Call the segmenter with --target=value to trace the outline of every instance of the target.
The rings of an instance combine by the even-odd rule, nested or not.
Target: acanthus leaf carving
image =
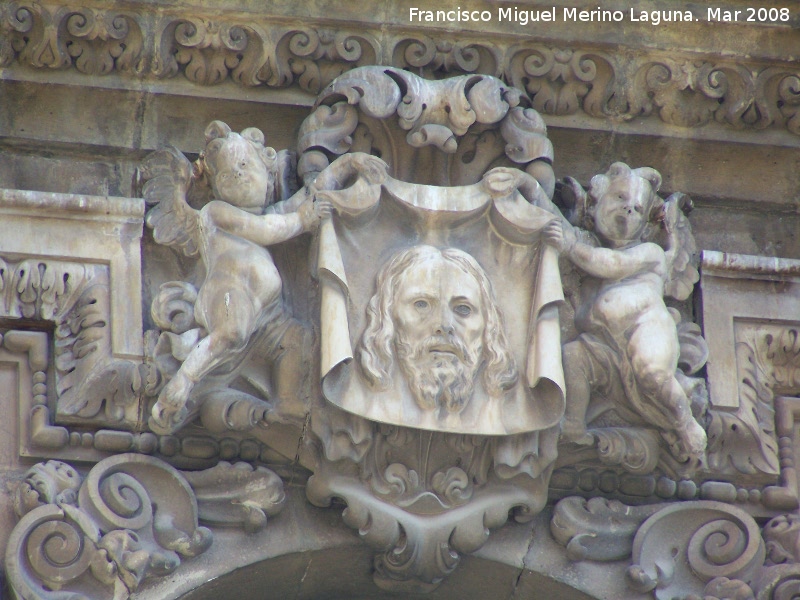
[[[775,339],[767,333],[768,339],[751,328],[741,334],[736,345],[736,359],[742,382],[739,387],[741,404],[735,412],[716,410],[709,410],[709,443],[708,464],[713,471],[720,474],[730,472],[731,468],[736,472],[747,474],[761,473],[775,475],[779,472],[779,450],[775,434],[775,415],[773,405],[774,394],[771,388],[770,345]]]
[[[572,49],[551,48],[543,46],[522,46],[510,50],[509,79],[515,87],[526,90],[530,94],[534,108],[544,114],[561,115],[575,114],[581,110],[594,117],[603,117],[608,113],[607,105],[613,93],[614,73],[612,62],[604,53]]]
[[[499,77],[502,61],[501,50],[493,44],[474,41],[435,40],[427,35],[416,35],[412,37],[400,37],[393,42],[393,57],[392,66],[403,68],[412,68],[427,78],[439,78],[443,73],[457,75],[461,74],[478,73]]]
[[[501,78],[533,95],[533,107],[547,115],[585,114],[597,119],[613,116],[627,120],[655,117],[668,124],[686,127],[715,123],[739,129],[777,127],[799,134],[800,75],[791,64],[767,65],[746,55],[734,60],[629,49],[618,58],[602,46],[522,44],[510,37],[490,43],[476,39],[433,35],[421,31],[389,35],[377,29],[333,30],[323,23],[297,27],[235,14],[187,15],[174,12],[154,17],[155,43],[150,47],[144,40],[146,25],[133,13],[85,7],[70,8],[26,2],[13,2],[4,7],[1,26],[8,34],[0,37],[0,64],[77,70],[90,75],[105,75],[113,70],[136,77],[151,75],[164,79],[182,75],[198,85],[215,85],[229,79],[242,86],[297,87],[314,95],[343,72],[363,65],[383,62],[386,67],[414,70],[430,80],[451,74],[484,74]]]

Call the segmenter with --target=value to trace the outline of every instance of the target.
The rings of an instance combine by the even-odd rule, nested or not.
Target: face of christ
[[[472,396],[475,381],[483,352],[483,341],[485,326],[484,308],[478,283],[474,277],[440,255],[432,255],[405,270],[399,279],[394,302],[395,347],[400,367],[417,402],[424,409],[444,408],[449,412],[460,412]]]

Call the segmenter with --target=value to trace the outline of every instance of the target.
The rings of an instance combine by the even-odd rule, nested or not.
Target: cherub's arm
[[[369,184],[379,184],[384,182],[387,176],[387,164],[379,158],[365,153],[355,152],[339,157],[319,174],[311,186],[313,191],[336,190],[343,189],[349,181],[358,176],[363,177]]]
[[[558,207],[554,204],[540,184],[538,180],[526,172],[515,168],[497,167],[487,172],[483,177],[483,185],[490,195],[497,197],[507,196],[516,189],[529,203],[545,210],[563,219],[562,214]]]
[[[331,214],[332,208],[330,202],[320,200],[315,202],[307,201],[301,205],[298,211],[283,215],[277,214],[253,215],[224,202],[215,201],[204,207],[203,211],[210,224],[228,232],[262,246],[268,246],[288,240],[313,229],[326,217]]]
[[[590,275],[601,279],[618,280],[643,272],[653,272],[662,275],[664,270],[664,251],[656,244],[644,243],[622,250],[593,247],[578,241],[575,233],[571,226],[565,226],[557,219],[547,225],[543,232],[546,241],[557,248],[559,252],[567,255],[574,264]]]
[[[308,189],[304,187],[297,191],[290,198],[275,203],[268,207],[265,212],[267,214],[273,214],[284,215],[298,211],[300,207],[310,196]]]

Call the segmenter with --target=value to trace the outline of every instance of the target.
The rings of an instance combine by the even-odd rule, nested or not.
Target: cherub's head
[[[592,178],[588,193],[589,198],[588,215],[593,224],[593,229],[603,242],[611,246],[621,246],[641,239],[646,228],[659,216],[663,201],[656,195],[662,180],[659,172],[649,167],[632,169],[626,163],[613,163],[606,173]]]
[[[275,150],[264,145],[264,134],[257,128],[246,128],[240,134],[232,131],[228,125],[220,121],[212,121],[205,130],[206,146],[200,162],[216,198],[247,210],[256,210],[271,202],[274,194],[277,157]]]

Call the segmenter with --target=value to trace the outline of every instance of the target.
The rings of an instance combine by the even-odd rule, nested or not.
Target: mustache
[[[460,337],[454,334],[446,335],[437,335],[430,336],[418,344],[413,344],[399,335],[396,344],[398,353],[404,357],[416,360],[421,358],[433,352],[445,352],[453,354],[463,363],[468,366],[474,366],[478,360],[475,354]]]

